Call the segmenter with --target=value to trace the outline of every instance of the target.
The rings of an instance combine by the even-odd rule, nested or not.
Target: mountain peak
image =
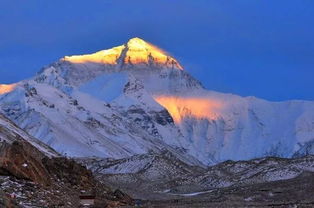
[[[140,38],[136,37],[129,40],[126,44],[109,49],[100,51],[95,53],[86,55],[67,56],[62,60],[68,61],[72,63],[82,64],[87,63],[96,63],[110,65],[115,65],[123,67],[131,68],[135,66],[139,66],[147,68],[165,68],[178,69],[183,70],[183,67],[175,59],[159,48],[147,42]]]
[[[137,37],[133,38],[132,38],[126,43],[128,44],[126,44],[128,48],[140,49],[144,50],[142,49],[147,49],[151,47],[151,44],[150,44],[142,39]]]

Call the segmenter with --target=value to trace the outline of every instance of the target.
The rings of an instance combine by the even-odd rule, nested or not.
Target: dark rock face
[[[167,110],[162,110],[164,111],[156,112],[152,113],[153,115],[154,120],[159,124],[164,125],[170,124],[174,124],[174,123],[173,119]]]
[[[128,195],[121,191],[122,190],[117,189],[113,194],[115,195],[117,200],[124,202],[126,204],[133,204],[134,202],[134,200]]]
[[[49,173],[44,165],[41,160],[42,158],[37,155],[41,155],[38,150],[29,144],[25,142],[18,141],[14,141],[11,145],[5,142],[0,143],[0,173],[3,175],[9,175],[14,176],[20,179],[25,179],[33,181],[40,184],[47,185],[51,184],[50,177]]]

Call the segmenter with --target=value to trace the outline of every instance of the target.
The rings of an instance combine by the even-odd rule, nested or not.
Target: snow
[[[12,122],[5,118],[0,114],[0,127],[3,127],[9,130],[11,136],[6,135],[2,135],[2,139],[10,143],[11,143],[15,140],[12,138],[16,138],[18,134],[20,138],[25,140],[31,144],[44,154],[49,157],[55,157],[59,156],[56,152],[49,147],[43,143],[32,137],[26,133],[21,129],[20,129],[13,124]],[[2,134],[0,131],[0,135]]]
[[[167,189],[161,192],[162,193],[168,193],[172,190],[171,189]]]
[[[253,198],[251,197],[246,197],[248,198],[243,199],[248,202],[253,200]]]
[[[27,80],[15,87],[12,91],[0,96],[0,108],[3,113],[31,135],[52,147],[62,154],[75,157],[92,156],[122,158],[145,153],[153,149],[167,149],[179,155],[189,154],[206,165],[210,165],[227,160],[245,160],[267,156],[291,157],[297,154],[314,153],[314,102],[298,101],[276,102],[270,102],[253,97],[241,97],[236,95],[219,93],[204,89],[200,82],[196,80],[185,71],[168,63],[160,62],[147,63],[142,60],[147,60],[147,51],[142,52],[128,51],[133,62],[127,63],[117,59],[126,48],[116,48],[85,56],[89,60],[78,63],[67,57],[47,67],[33,79]],[[160,118],[166,107],[176,123],[167,122],[160,123]],[[167,101],[171,105],[164,105],[157,100],[161,96],[172,99]],[[136,39],[129,44],[142,48],[142,42]],[[156,56],[164,58],[169,56],[162,51],[156,50]],[[43,147],[32,140],[33,144],[45,151]],[[156,48],[144,45],[148,51]],[[142,61],[138,64],[134,62],[134,57]],[[104,57],[110,59],[108,63],[103,62]],[[144,54],[144,58],[139,56]]]
[[[197,196],[203,194],[210,193],[214,190],[207,190],[209,191],[194,192],[181,194],[177,194],[169,193],[171,195],[179,196],[188,197]]]
[[[114,73],[112,74],[108,74],[102,75],[83,85],[79,88],[80,91],[90,95],[100,100],[102,100],[109,103],[123,94],[123,90],[125,85],[126,84],[128,79],[127,74],[123,73]]]
[[[179,109],[176,111],[180,120],[176,122],[184,136],[183,140],[184,147],[188,147],[190,154],[207,163],[218,161],[231,160],[245,160],[269,155],[273,156],[290,157],[301,148],[297,144],[309,142],[313,140],[314,127],[297,130],[300,122],[310,124],[314,119],[314,103],[310,102],[295,101],[291,102],[269,102],[255,98],[244,98],[237,96],[206,91],[199,91],[194,94],[190,92],[188,95],[181,93],[176,94],[177,97],[173,105],[169,105],[169,107]],[[215,117],[207,116],[205,109],[203,118],[196,113],[193,114],[193,110],[190,103],[178,102],[183,99],[195,99],[199,97],[210,102],[214,101],[220,103],[220,107],[213,110]],[[197,109],[197,101],[194,107]],[[170,98],[175,95],[169,95]],[[211,162],[209,158],[213,159]]]

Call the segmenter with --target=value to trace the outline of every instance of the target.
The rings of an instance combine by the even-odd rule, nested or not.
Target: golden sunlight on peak
[[[92,54],[84,55],[68,56],[64,57],[64,60],[73,63],[79,63],[77,64],[84,63],[97,63],[114,65],[117,64],[117,61],[120,56],[122,52],[125,47],[123,46],[119,46],[111,49],[105,50],[100,51]]]
[[[12,91],[16,88],[17,84],[10,84],[8,85],[4,84],[0,84],[0,95],[8,93]]]
[[[156,96],[155,99],[159,104],[166,108],[174,120],[177,124],[181,123],[184,118],[190,117],[198,119],[207,119],[214,120],[218,118],[219,111],[223,109],[223,104],[219,101],[208,98],[194,97],[186,97],[166,96]]]
[[[92,54],[82,55],[67,56],[62,59],[66,61],[77,64],[92,63],[113,65],[117,65],[119,60],[121,60],[123,64],[127,64],[134,65],[144,64],[144,66],[155,66],[163,68],[171,68],[183,70],[183,68],[175,59],[159,48],[141,39],[136,37],[129,40],[126,44],[106,50],[103,50]]]

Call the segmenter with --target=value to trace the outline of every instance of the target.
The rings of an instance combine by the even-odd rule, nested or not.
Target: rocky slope
[[[79,196],[85,193],[95,194],[97,198],[97,206],[106,207],[116,207],[123,204],[132,204],[132,199],[125,196],[121,198],[121,193],[112,191],[108,188],[97,182],[91,172],[84,167],[72,160],[62,157],[52,149],[28,135],[0,114],[0,180],[2,195],[0,202],[7,207],[79,207]]]
[[[314,206],[314,200],[312,196],[314,193],[314,156],[309,156],[293,159],[287,159],[271,157],[267,158],[256,159],[248,161],[227,161],[211,167],[195,167],[187,165],[174,157],[165,151],[162,155],[153,153],[135,156],[125,159],[120,160],[92,158],[79,159],[79,162],[84,164],[93,171],[99,180],[106,181],[107,184],[113,187],[118,187],[132,196],[144,200],[140,203],[148,207],[241,207],[245,206],[262,207],[268,206],[289,207],[310,207]]]
[[[146,199],[149,195],[149,198],[159,198],[160,193],[169,188],[162,184],[184,178],[191,175],[196,175],[206,172],[204,167],[188,165],[170,152],[165,151],[161,153],[155,153],[151,152],[143,155],[136,155],[128,158],[117,160],[112,159],[90,158],[77,158],[76,160],[84,165],[94,173],[98,180],[104,182],[111,187],[121,189],[132,195],[135,198]]]
[[[192,208],[211,207],[278,207],[282,208],[291,207],[304,207],[309,208],[314,206],[314,201],[313,197],[314,189],[314,174],[307,172],[296,177],[296,178],[285,180],[269,182],[238,187],[232,187],[217,189],[205,192],[196,193],[186,196],[178,196],[174,199],[161,200],[157,200],[142,202],[143,206],[141,207],[160,208],[164,207],[181,208],[185,208],[194,207]]]
[[[200,161],[206,166],[229,160],[245,160],[267,156],[288,157],[301,156],[314,153],[314,103],[305,101],[270,102],[252,97],[245,97],[208,91],[181,66],[178,61],[160,49],[138,38],[133,38],[124,45],[92,54],[66,57],[44,68],[34,78],[11,85],[0,85],[0,109],[5,115],[30,134],[57,150],[61,154],[76,157],[97,157],[121,159],[151,151],[160,152],[166,150],[195,165]]]

